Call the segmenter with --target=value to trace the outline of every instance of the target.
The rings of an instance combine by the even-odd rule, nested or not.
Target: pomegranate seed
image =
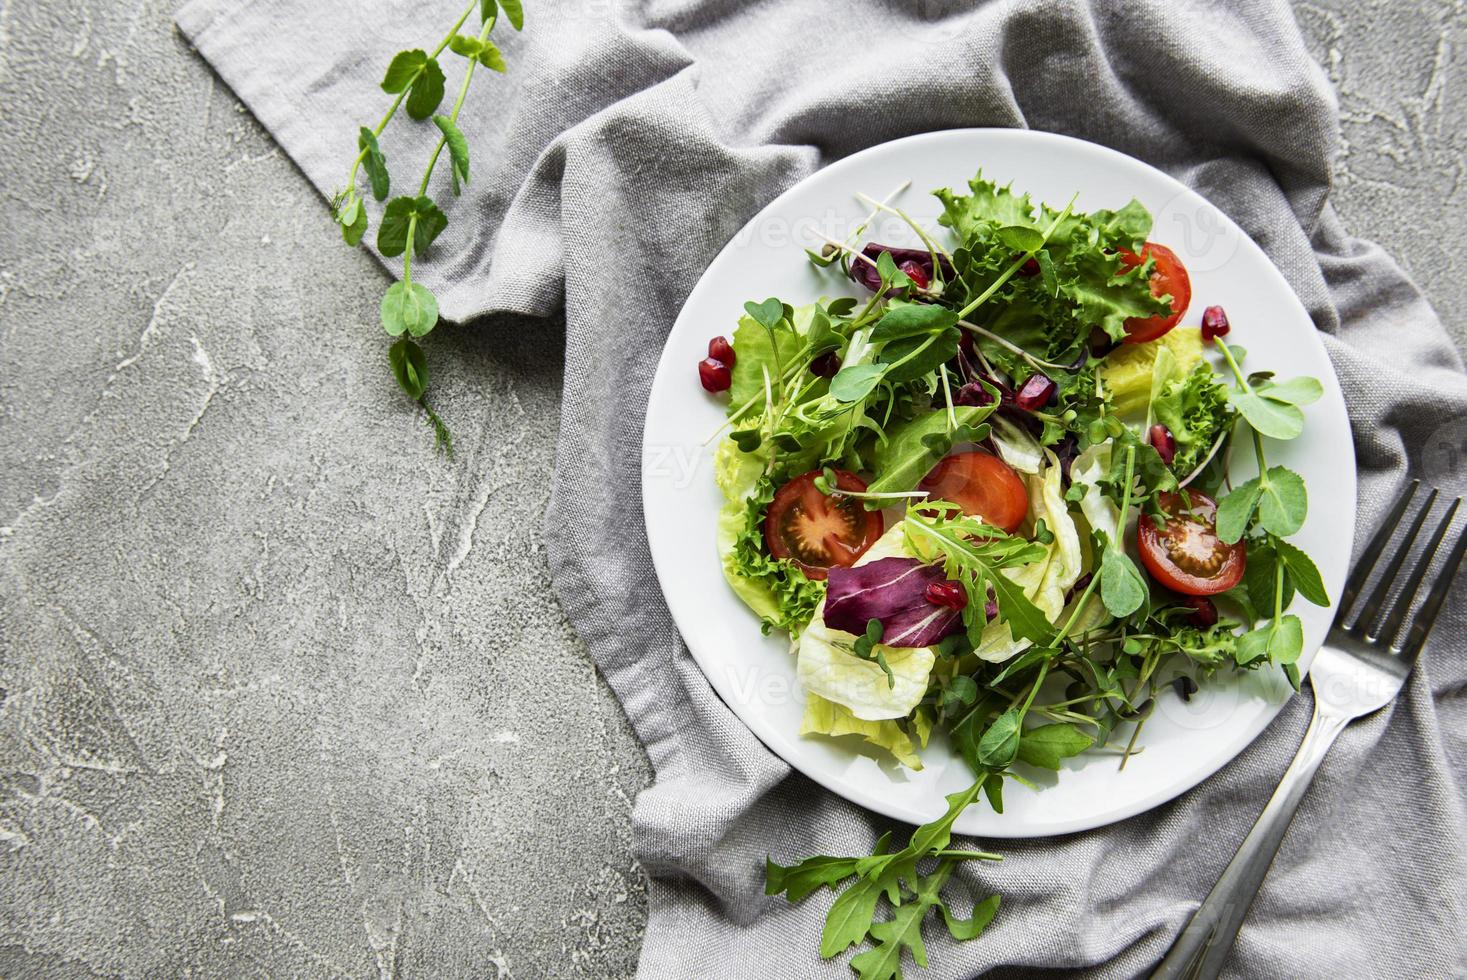
[[[1192,608],[1193,612],[1188,618],[1188,622],[1199,628],[1208,628],[1216,624],[1219,616],[1214,602],[1206,597],[1183,597],[1184,604]]]
[[[1203,314],[1201,332],[1204,342],[1229,334],[1230,328],[1228,317],[1222,307],[1214,305],[1206,308]]]
[[[954,395],[954,403],[959,406],[972,407],[987,405],[993,400],[988,391],[984,389],[979,382],[973,381],[961,386]]]
[[[1029,378],[1015,395],[1014,401],[1016,406],[1027,411],[1035,411],[1047,405],[1057,390],[1057,383],[1048,377],[1040,373],[1036,373]]]
[[[1041,270],[1036,258],[1030,257],[1019,270],[1019,274],[1026,277],[1031,277],[1039,274]]]
[[[819,378],[832,378],[839,370],[841,366],[841,359],[835,351],[830,351],[815,358],[810,365],[810,372]]]
[[[718,393],[728,390],[731,386],[732,379],[730,368],[720,360],[710,357],[699,362],[698,366],[699,376],[703,387],[710,392]]]
[[[960,583],[952,581],[943,581],[930,583],[925,590],[925,598],[927,602],[960,611],[966,607],[968,600],[966,592]]]
[[[721,362],[731,368],[736,364],[736,355],[731,343],[722,335],[712,338],[709,343],[708,352],[710,358]]]
[[[928,274],[923,267],[913,260],[908,260],[899,266],[900,270],[908,276],[919,289],[926,289],[931,281]]]
[[[1166,425],[1158,423],[1151,426],[1149,433],[1149,441],[1165,464],[1171,465],[1176,455],[1176,445],[1174,437]]]

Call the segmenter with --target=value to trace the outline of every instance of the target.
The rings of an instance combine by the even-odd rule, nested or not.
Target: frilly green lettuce
[[[805,712],[800,729],[800,735],[844,736],[849,735],[860,736],[865,742],[888,752],[900,763],[914,770],[921,770],[923,765],[911,738],[896,720],[871,721],[858,718],[844,706],[807,691]]]
[[[719,514],[715,538],[725,578],[735,593],[760,617],[764,630],[781,629],[797,632],[811,617],[824,594],[824,584],[811,581],[792,565],[774,560],[765,553],[762,540],[762,519],[774,492],[773,484],[762,472],[768,457],[761,453],[744,453],[729,439],[723,439],[715,453],[715,478],[727,501]]]

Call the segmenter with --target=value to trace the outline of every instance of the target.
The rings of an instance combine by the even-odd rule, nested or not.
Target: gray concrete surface
[[[629,800],[650,776],[642,751],[551,595],[539,530],[549,485],[560,381],[558,326],[530,321],[441,330],[433,339],[436,392],[460,439],[454,463],[432,457],[421,421],[391,386],[375,315],[384,276],[365,255],[342,248],[313,190],[170,27],[175,1],[0,0],[0,605],[0,976],[330,975],[627,976],[634,969],[646,900],[629,845]],[[1460,338],[1467,338],[1464,197],[1463,3],[1444,0],[1297,3],[1304,29],[1341,90],[1348,152],[1340,164],[1338,205],[1352,228],[1385,242],[1417,276]]]

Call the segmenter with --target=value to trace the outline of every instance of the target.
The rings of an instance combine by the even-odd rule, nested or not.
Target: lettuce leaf
[[[1180,478],[1190,474],[1204,459],[1221,433],[1233,424],[1235,412],[1228,399],[1228,388],[1206,363],[1196,365],[1188,375],[1165,384],[1151,406],[1155,421],[1167,425],[1176,443],[1176,454],[1171,465]]]
[[[1190,372],[1202,360],[1203,344],[1199,328],[1177,327],[1156,340],[1147,343],[1121,345],[1106,357],[1098,373],[1113,401],[1113,409],[1117,414],[1144,413],[1151,395],[1155,364],[1159,350],[1168,349],[1175,361],[1175,370],[1180,373]]]
[[[1120,536],[1119,522],[1120,518],[1119,508],[1115,502],[1102,491],[1101,482],[1111,470],[1113,441],[1109,440],[1089,447],[1075,458],[1071,466],[1071,476],[1072,486],[1081,488],[1080,509],[1092,531],[1103,533],[1108,541],[1118,541]]]
[[[880,443],[872,450],[872,467],[875,477],[868,488],[872,492],[906,491],[913,489],[944,455],[923,442],[924,438],[947,433],[949,419],[945,408],[922,413],[909,420],[890,426],[885,443]],[[958,426],[976,426],[994,412],[995,405],[983,406],[956,406],[953,413]]]
[[[827,627],[818,612],[800,635],[798,649],[798,677],[804,690],[844,706],[858,719],[876,721],[906,717],[920,703],[927,690],[929,675],[937,658],[931,647],[891,647],[878,643],[872,648],[882,653],[891,673],[891,680],[877,663],[857,658],[850,649],[857,636]]]
[[[1151,261],[1129,270],[1122,265],[1120,251],[1137,252],[1151,230],[1151,214],[1136,200],[1118,211],[1072,212],[1060,221],[1061,213],[982,177],[981,172],[969,181],[966,195],[946,189],[935,192],[945,209],[938,222],[953,229],[962,242],[954,254],[955,276],[944,299],[960,307],[990,286],[1015,258],[1015,228],[1041,233],[1059,220],[1049,240],[1036,256],[1039,274],[1014,277],[999,290],[990,307],[980,308],[980,318],[998,317],[987,324],[990,329],[1040,357],[1068,364],[1088,341],[1091,330],[1098,325],[1114,340],[1124,338],[1126,319],[1167,313],[1170,304],[1150,294]],[[1012,353],[985,342],[984,352],[1006,369],[1012,363]]]
[[[866,743],[886,751],[900,763],[914,770],[921,770],[923,765],[911,738],[896,720],[869,721],[858,718],[846,707],[812,693],[807,693],[805,711],[800,730],[801,735],[843,736],[852,735],[861,737]]]
[[[791,564],[777,561],[767,554],[763,539],[763,519],[775,489],[772,481],[763,474],[763,453],[744,453],[726,438],[715,453],[715,479],[728,500],[718,518],[716,542],[725,578],[737,596],[759,616],[765,633],[777,628],[796,633],[810,620],[824,595],[824,584],[812,581]]]

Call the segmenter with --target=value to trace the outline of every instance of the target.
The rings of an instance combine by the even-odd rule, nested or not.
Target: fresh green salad
[[[973,789],[953,796],[945,818],[918,831],[906,850],[862,859],[816,858],[792,868],[770,867],[769,888],[798,898],[823,885],[856,879],[836,903],[861,893],[821,943],[828,957],[867,937],[874,945],[852,961],[863,976],[892,976],[911,943],[871,916],[882,893],[899,913],[927,894],[939,905],[931,878],[980,853],[945,850],[956,813],[980,797],[1001,813],[1005,781],[1027,782],[1022,766],[1053,770],[1080,752],[1110,753],[1123,768],[1165,686],[1186,699],[1218,673],[1280,666],[1297,689],[1303,638],[1292,600],[1329,603],[1314,562],[1288,540],[1304,523],[1308,496],[1299,475],[1268,460],[1265,441],[1298,438],[1306,406],[1323,394],[1319,380],[1250,369],[1221,306],[1208,306],[1195,325],[1186,323],[1193,290],[1183,262],[1164,245],[1149,241],[1151,216],[1139,202],[1088,213],[1043,204],[977,175],[963,192],[939,190],[942,229],[922,228],[896,206],[877,205],[909,225],[917,248],[861,242],[867,225],[809,255],[814,264],[865,287],[863,296],[796,305],[774,298],[748,303],[730,339],[715,337],[698,369],[704,388],[728,397],[727,424],[716,453],[716,479],[726,499],[717,531],[726,581],[769,630],[789,633],[806,702],[802,735],[853,738],[915,770],[934,731],[941,730],[974,773]],[[1231,481],[1229,461],[1240,452],[1254,458],[1259,476]],[[917,875],[916,861],[937,856],[934,875]],[[955,936],[982,928],[950,917]]]

